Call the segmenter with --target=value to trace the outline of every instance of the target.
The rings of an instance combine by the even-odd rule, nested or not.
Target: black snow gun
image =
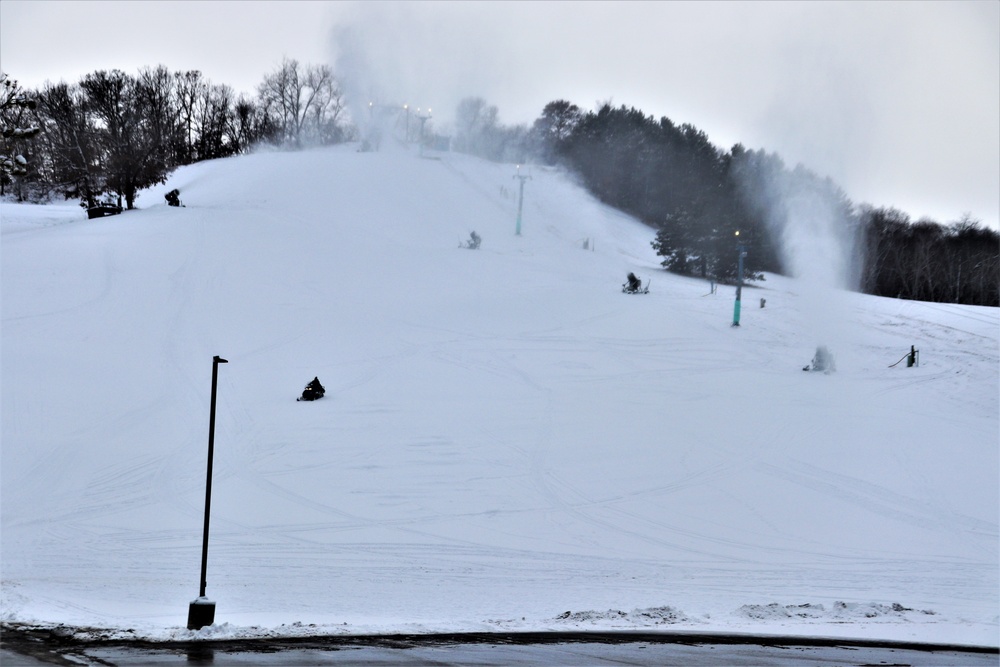
[[[636,274],[630,272],[627,277],[627,282],[622,284],[622,292],[629,294],[646,294],[649,290],[649,280],[644,288],[640,280],[634,275]]]
[[[323,397],[325,394],[325,389],[318,379],[318,377],[314,377],[314,379],[307,384],[302,393],[301,397],[295,399],[298,401],[313,401]]]

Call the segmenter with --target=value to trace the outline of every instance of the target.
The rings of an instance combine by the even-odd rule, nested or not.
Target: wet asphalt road
[[[818,665],[944,667],[1000,666],[1000,652],[996,649],[884,642],[711,635],[678,635],[639,633],[536,633],[484,635],[411,635],[364,637],[326,637],[302,639],[181,642],[78,642],[43,633],[4,629],[0,651],[0,667],[39,667],[43,665],[111,666],[252,665],[291,667],[342,665],[429,666],[537,666],[577,667],[613,665],[652,666],[680,665],[696,667],[725,665],[791,667]]]

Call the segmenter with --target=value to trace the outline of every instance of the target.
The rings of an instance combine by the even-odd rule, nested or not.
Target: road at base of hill
[[[436,635],[397,635],[189,641],[183,642],[113,641],[80,641],[51,630],[5,627],[0,640],[0,663],[5,667],[38,667],[42,665],[110,666],[231,665],[280,665],[284,667],[336,665],[397,665],[410,667],[432,665],[522,666],[535,665],[572,666],[688,664],[694,667],[719,665],[791,667],[806,664],[841,665],[906,665],[911,667],[996,666],[1000,652],[997,648],[818,638],[666,633],[487,633]]]

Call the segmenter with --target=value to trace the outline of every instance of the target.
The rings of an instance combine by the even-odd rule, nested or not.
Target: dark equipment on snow
[[[302,393],[302,396],[296,399],[298,401],[312,401],[321,398],[325,395],[325,389],[318,379],[318,377],[314,377],[314,379],[308,383]]]
[[[461,248],[478,249],[481,243],[481,237],[473,230],[470,235],[470,239],[464,243],[459,246]]]
[[[165,194],[165,200],[169,206],[178,207],[182,205],[179,198],[179,189],[174,189],[169,192]]]
[[[648,282],[645,288],[642,285],[641,280],[636,277],[635,274],[630,272],[627,277],[627,282],[622,285],[622,292],[629,294],[643,294],[648,293],[649,289]]]
[[[88,219],[92,219],[121,214],[123,210],[121,206],[111,205],[97,205],[87,209]]]
[[[817,371],[824,372],[828,374],[835,370],[833,356],[825,346],[819,346],[817,349],[810,365],[803,367],[802,371]]]
[[[920,365],[919,364],[919,351],[915,349],[915,347],[911,345],[911,351],[899,360],[888,367],[890,368],[894,367],[906,359],[908,368]]]

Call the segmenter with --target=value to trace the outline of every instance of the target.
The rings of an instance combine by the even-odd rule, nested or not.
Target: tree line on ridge
[[[914,220],[896,208],[853,203],[838,185],[800,165],[789,169],[777,154],[736,145],[728,150],[718,149],[698,127],[648,115],[635,108],[604,103],[587,112],[565,99],[548,103],[532,125],[501,125],[497,108],[478,96],[459,101],[453,134],[446,139],[422,124],[422,141],[496,161],[560,166],[577,175],[584,186],[601,201],[638,218],[657,232],[652,244],[666,270],[726,282],[736,279],[738,245],[744,249],[745,279],[761,279],[766,271],[793,275],[795,257],[783,250],[785,238],[805,225],[821,224],[834,235],[845,258],[841,287],[888,297],[1000,306],[1000,234],[967,214],[945,225],[929,219]],[[262,80],[255,96],[236,95],[229,86],[211,83],[199,71],[171,72],[162,65],[130,75],[118,70],[93,72],[75,84],[47,83],[39,90],[26,91],[4,76],[0,106],[4,143],[0,156],[0,189],[18,201],[48,201],[54,198],[78,199],[86,207],[112,202],[131,209],[140,190],[163,182],[177,166],[250,152],[263,145],[293,149],[359,140],[365,134],[348,114],[346,96],[330,68],[285,60]]]

